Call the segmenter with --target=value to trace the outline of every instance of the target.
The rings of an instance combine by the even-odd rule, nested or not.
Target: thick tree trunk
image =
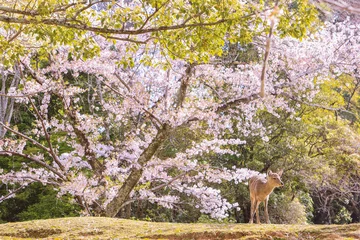
[[[107,206],[105,210],[105,216],[111,217],[115,217],[122,207],[122,206],[127,200],[130,193],[134,188],[140,179],[142,175],[143,171],[143,167],[153,156],[161,145],[165,140],[171,130],[169,125],[164,124],[148,147],[141,155],[138,160],[138,164],[140,165],[140,168],[134,168],[120,189],[117,195]]]

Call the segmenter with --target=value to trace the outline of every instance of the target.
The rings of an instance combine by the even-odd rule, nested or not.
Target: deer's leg
[[[266,223],[269,224],[271,223],[269,219],[268,208],[268,202],[269,198],[267,197],[264,203],[265,205],[265,213]]]
[[[253,223],[253,219],[255,211],[255,198],[251,198],[251,204],[250,215],[250,219],[249,223],[253,224],[251,223]]]
[[[260,205],[261,201],[256,201],[255,204],[256,204],[255,207],[256,211],[255,209],[256,213],[256,220],[257,224],[260,224],[259,209],[259,203]]]

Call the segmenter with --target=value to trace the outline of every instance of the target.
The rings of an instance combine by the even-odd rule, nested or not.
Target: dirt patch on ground
[[[265,233],[265,236],[269,237],[271,239],[278,239],[276,240],[285,239],[299,239],[297,235],[296,237],[295,234],[282,231],[269,231]]]
[[[344,234],[345,237],[350,238],[356,239],[360,239],[360,233],[350,233],[348,234]]]
[[[360,239],[360,234],[352,233],[344,233],[340,231],[338,233],[332,232],[326,232],[322,233],[316,232],[308,232],[304,231],[306,232],[299,232],[299,239],[313,239],[332,240],[341,240],[345,238],[356,239]]]
[[[6,233],[2,235],[12,237],[27,238],[46,238],[53,235],[62,233],[62,230],[60,229],[55,228],[53,229],[44,228],[32,229],[29,228],[27,229],[20,230],[14,233]]]
[[[339,235],[340,234],[332,233],[322,233],[324,234],[319,234],[316,236],[318,239],[331,240],[337,240],[344,239],[344,237]]]
[[[80,232],[79,235],[84,236],[92,236],[101,235],[105,233],[101,230],[90,230],[92,231],[88,231]]]

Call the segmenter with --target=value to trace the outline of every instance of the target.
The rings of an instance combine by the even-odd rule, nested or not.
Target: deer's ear
[[[270,169],[267,171],[267,175],[271,175],[273,173]]]
[[[283,169],[281,169],[278,173],[279,177],[280,175],[280,178],[283,173]]]

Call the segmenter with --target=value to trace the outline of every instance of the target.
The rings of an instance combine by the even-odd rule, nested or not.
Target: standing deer
[[[256,211],[256,222],[260,225],[259,210],[259,204],[264,201],[265,209],[265,213],[266,223],[270,224],[268,212],[268,204],[269,196],[272,192],[275,187],[284,186],[283,182],[281,180],[281,176],[284,170],[280,170],[278,173],[274,173],[269,169],[266,179],[260,176],[255,176],[251,177],[249,181],[249,185],[251,204],[251,212],[250,219],[249,223],[253,223],[253,218]]]

